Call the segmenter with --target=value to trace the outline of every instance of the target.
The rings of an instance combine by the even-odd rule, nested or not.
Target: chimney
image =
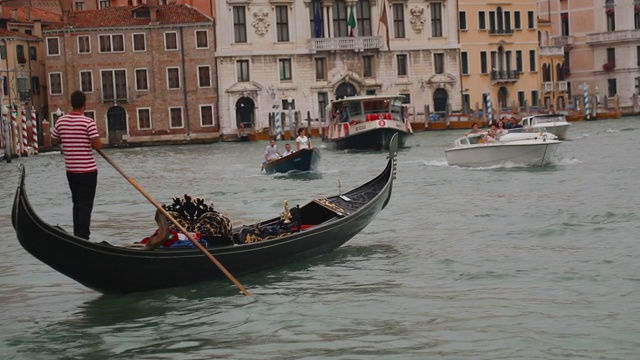
[[[158,0],[147,0],[147,6],[149,7],[150,13],[150,24],[157,24],[157,22]]]
[[[17,8],[16,10],[15,8],[11,10],[11,14],[13,20],[17,21],[19,20],[18,17]]]
[[[62,12],[63,18],[63,23],[66,25],[70,24],[69,23],[69,16],[72,9],[72,0],[59,0],[59,4]]]

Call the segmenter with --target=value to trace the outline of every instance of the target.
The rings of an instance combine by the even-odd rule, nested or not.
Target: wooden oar
[[[97,152],[122,175],[126,179],[169,220],[180,229],[179,230],[197,247],[223,272],[246,296],[250,296],[250,294],[240,282],[209,252],[181,225],[157,202],[133,179],[126,174],[118,165],[114,163],[112,159],[108,156],[99,148]]]

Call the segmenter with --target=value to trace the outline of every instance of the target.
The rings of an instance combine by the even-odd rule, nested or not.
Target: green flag
[[[348,25],[350,29],[349,32],[349,36],[351,37],[355,36],[354,33],[354,29],[356,28],[357,24],[355,16],[354,8],[355,7],[351,6],[348,21]]]

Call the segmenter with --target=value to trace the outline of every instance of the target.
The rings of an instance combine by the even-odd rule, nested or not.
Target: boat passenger
[[[486,135],[484,138],[484,143],[491,143],[495,142],[498,136],[497,133],[497,129],[496,125],[491,125],[490,129],[488,130]]]
[[[465,134],[466,135],[468,135],[477,134],[481,132],[479,129],[478,123],[474,122],[470,131]]]
[[[501,120],[498,121],[496,132],[497,139],[499,139],[499,137],[507,133],[508,131],[506,127],[505,121],[501,119]]]
[[[286,151],[281,155],[284,157],[285,157],[294,153],[295,151],[296,150],[292,150],[291,146],[288,142],[286,145],[285,143],[285,149]]]
[[[307,130],[304,128],[302,128],[298,130],[298,135],[300,135],[296,138],[296,142],[297,150],[306,149],[311,149],[312,145],[310,140],[307,136]]]
[[[511,128],[521,128],[524,126],[522,125],[521,125],[515,117],[511,117],[510,119],[512,126],[511,124]]]
[[[265,158],[265,162],[268,162],[276,159],[282,156],[278,151],[277,148],[276,143],[274,139],[271,139],[269,145],[265,148],[264,157]]]

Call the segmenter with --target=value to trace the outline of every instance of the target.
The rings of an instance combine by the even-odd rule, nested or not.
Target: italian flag
[[[354,31],[357,25],[354,8],[353,4],[350,9],[350,12],[348,20],[349,32],[349,36],[351,37],[355,36]]]

